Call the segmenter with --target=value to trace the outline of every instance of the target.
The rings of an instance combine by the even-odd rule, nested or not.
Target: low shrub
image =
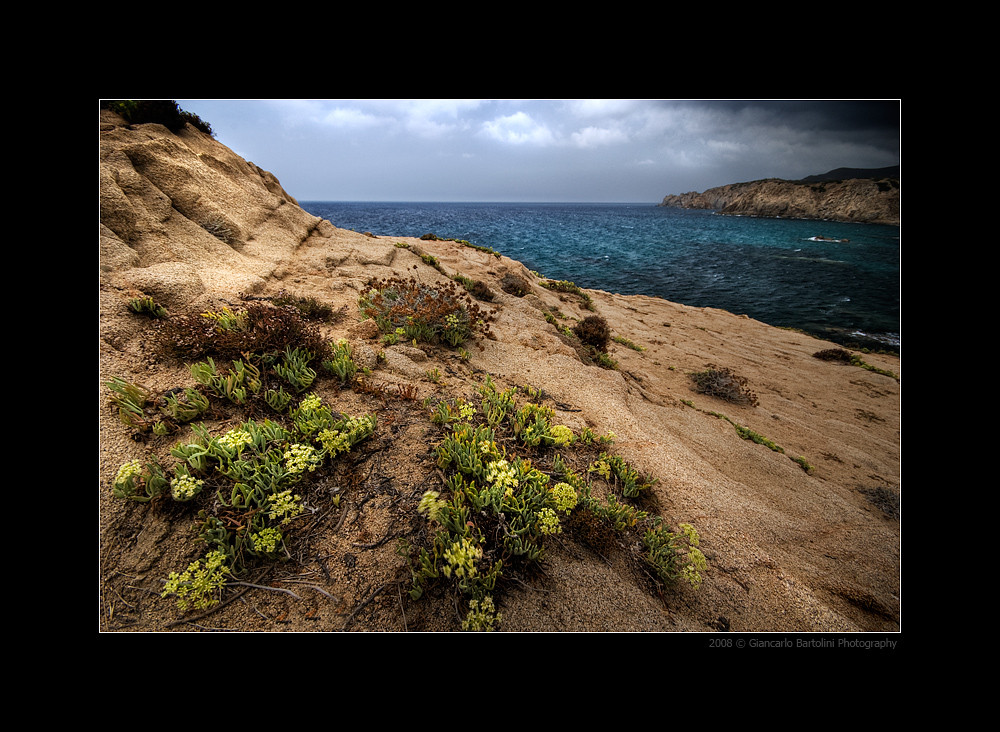
[[[198,223],[206,231],[221,241],[231,246],[236,245],[240,242],[236,227],[223,216],[218,214],[213,214]]]
[[[834,348],[819,351],[813,354],[813,357],[822,360],[829,361],[833,361],[850,364],[852,360],[852,354],[844,349]]]
[[[282,291],[278,296],[272,299],[272,303],[279,307],[291,306],[297,309],[308,320],[326,322],[333,320],[334,313],[332,307],[328,304],[320,302],[316,298],[291,295]]]
[[[573,294],[581,298],[583,307],[588,310],[595,310],[592,300],[588,294],[573,282],[562,280],[546,280],[541,284],[551,291],[564,293]]]
[[[851,353],[843,349],[826,349],[813,354],[814,357],[821,360],[838,362],[854,366],[890,377],[896,379],[900,378],[896,374],[890,371],[876,367],[864,361],[859,355]]]
[[[595,348],[598,352],[606,353],[611,336],[611,330],[603,316],[593,315],[585,318],[574,327],[573,331],[583,344]]]
[[[369,283],[368,289],[359,299],[359,309],[364,317],[373,319],[382,334],[397,334],[408,340],[433,344],[442,343],[456,348],[478,332],[488,336],[489,328],[486,321],[490,316],[452,281],[442,285],[432,285],[421,283],[412,278],[407,281],[399,276]]]
[[[457,274],[452,278],[461,284],[472,296],[481,301],[491,302],[495,299],[495,295],[485,283],[480,280],[473,280],[463,275]]]
[[[757,395],[749,388],[747,380],[736,374],[729,368],[718,368],[710,364],[706,371],[698,372],[691,375],[697,392],[722,399],[734,404],[748,406],[757,406],[759,402]]]
[[[501,281],[501,289],[507,293],[519,297],[523,297],[530,292],[530,285],[525,279],[512,272],[507,272],[503,277]]]
[[[226,358],[237,358],[246,353],[259,354],[282,351],[286,348],[302,348],[318,354],[325,350],[325,344],[316,325],[307,321],[301,310],[291,306],[278,307],[264,302],[255,302],[236,312],[226,308],[219,312],[180,315],[162,323],[157,332],[158,348],[164,356],[187,359],[195,359],[211,353]]]

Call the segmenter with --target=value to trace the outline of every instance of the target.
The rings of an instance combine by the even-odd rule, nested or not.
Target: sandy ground
[[[590,314],[577,295],[550,291],[520,263],[454,242],[382,237],[341,230],[304,212],[271,176],[193,129],[174,135],[154,124],[130,129],[106,114],[101,130],[101,244],[99,306],[99,389],[100,631],[109,632],[220,630],[278,632],[339,631],[456,631],[463,613],[451,592],[437,587],[416,602],[408,597],[409,570],[396,550],[400,538],[414,538],[422,520],[415,509],[424,491],[441,487],[432,449],[443,436],[423,401],[473,397],[487,375],[501,388],[532,385],[565,425],[616,434],[614,451],[658,480],[646,502],[669,523],[689,522],[697,528],[708,564],[701,587],[655,585],[629,545],[598,551],[567,533],[550,543],[543,563],[514,574],[498,596],[505,631],[892,632],[900,630],[900,379],[813,356],[834,345],[723,311],[683,306],[660,299],[589,291],[595,309],[618,335],[645,349],[611,345],[616,371],[586,363],[544,314],[570,325]],[[325,338],[348,338],[373,383],[415,388],[415,400],[360,393],[325,379],[315,391],[345,414],[377,412],[380,426],[374,437],[308,489],[309,513],[296,525],[289,557],[225,588],[222,604],[203,616],[182,613],[162,593],[165,577],[203,555],[193,528],[199,506],[165,500],[142,504],[112,498],[110,486],[121,463],[154,455],[171,466],[170,448],[190,433],[136,437],[109,406],[106,382],[116,376],[158,393],[194,384],[187,365],[158,355],[153,321],[128,310],[127,301],[141,292],[176,314],[241,307],[246,296],[265,298],[282,291],[330,304],[339,317],[322,325]],[[457,274],[485,282],[495,294],[492,338],[479,337],[465,360],[450,348],[383,345],[356,305],[369,279],[399,275],[440,283]],[[758,405],[740,406],[695,392],[690,375],[710,364],[731,369],[753,386]],[[783,447],[783,454],[739,437],[732,422],[749,428]],[[898,357],[865,353],[865,362],[899,375]],[[529,284],[525,296],[504,293],[500,283],[513,273]],[[213,434],[235,426],[239,414],[204,422]],[[205,230],[208,219],[228,227],[228,243]],[[813,468],[808,473],[793,458],[802,456]]]

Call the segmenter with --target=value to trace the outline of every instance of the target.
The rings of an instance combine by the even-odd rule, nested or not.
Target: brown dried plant
[[[236,327],[220,327],[217,321],[202,314],[183,314],[163,322],[157,333],[160,350],[166,356],[188,359],[198,358],[211,354],[226,358],[237,358],[244,354],[264,354],[299,348],[307,349],[315,353],[322,353],[326,346],[316,324],[307,321],[301,311],[291,306],[279,307],[263,302],[249,303],[240,313],[240,325]]]
[[[695,373],[690,376],[695,383],[696,391],[711,396],[717,397],[734,404],[750,406],[758,406],[759,402],[757,395],[750,388],[746,379],[738,375],[728,368],[718,368],[710,363],[705,371]]]

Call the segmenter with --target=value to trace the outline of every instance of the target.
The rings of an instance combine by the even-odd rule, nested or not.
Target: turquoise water
[[[582,287],[626,294],[647,294],[688,305],[720,308],[778,326],[797,328],[840,343],[899,348],[900,338],[900,244],[898,227],[864,224],[720,216],[710,212],[658,207],[652,204],[589,204],[301,202],[302,208],[342,228],[389,236],[419,236],[430,233],[493,248],[551,279],[570,280]],[[816,241],[817,236],[838,241]]]

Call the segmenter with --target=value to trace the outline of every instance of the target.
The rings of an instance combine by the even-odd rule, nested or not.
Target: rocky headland
[[[900,629],[900,363],[898,355],[845,353],[829,343],[717,309],[684,306],[656,298],[578,289],[540,277],[516,261],[466,242],[379,236],[340,229],[304,211],[276,179],[190,124],[173,131],[157,123],[132,124],[106,109],[100,119],[99,374],[99,629],[104,632],[205,631],[457,631],[468,616],[468,602],[444,576],[428,582],[420,598],[412,598],[415,549],[430,546],[432,522],[424,497],[431,491],[451,496],[439,451],[453,419],[484,419],[477,410],[487,385],[544,410],[574,442],[528,446],[524,432],[498,427],[496,440],[509,459],[521,456],[555,483],[563,473],[557,451],[597,499],[627,504],[671,526],[693,525],[705,560],[699,584],[665,581],[650,568],[641,533],[613,530],[577,511],[561,519],[563,531],[548,537],[538,562],[507,556],[492,596],[502,616],[501,631],[894,632]],[[289,424],[291,410],[304,408],[305,395],[314,395],[341,414],[377,416],[372,435],[295,485],[304,510],[285,526],[280,547],[241,556],[246,572],[228,578],[211,608],[182,611],[164,586],[168,576],[204,559],[209,548],[243,537],[261,514],[231,498],[239,487],[220,472],[194,470],[205,488],[190,501],[161,494],[149,502],[123,498],[123,464],[159,465],[167,478],[185,476],[205,436],[230,435],[248,420]],[[210,351],[221,331],[205,325],[207,313],[220,325],[252,309],[281,328],[292,318],[289,302],[314,306],[296,309],[324,344],[347,344],[358,372],[345,378],[316,364],[316,380],[288,406],[274,406],[270,396],[280,390],[276,354]],[[441,292],[462,283],[489,324],[458,348],[384,332],[358,308],[379,280],[414,281],[423,292]],[[255,367],[247,397],[210,390],[191,366],[208,358],[237,382]],[[516,530],[510,519],[469,512],[489,555]],[[638,499],[622,495],[600,454],[620,457],[644,477]],[[581,347],[581,323],[599,315],[612,335],[602,356]],[[728,374],[731,391],[700,388],[694,374]],[[182,419],[178,404],[194,409],[195,397],[209,405]],[[151,472],[133,486],[156,492]],[[205,333],[205,340],[176,338],[176,334]],[[608,439],[585,445],[584,434]]]
[[[709,189],[701,193],[691,192],[663,197],[661,206],[711,210],[724,215],[795,218],[895,225],[900,225],[900,188],[898,169],[880,169],[866,172],[862,169],[839,169],[798,181],[769,179],[730,184]]]

